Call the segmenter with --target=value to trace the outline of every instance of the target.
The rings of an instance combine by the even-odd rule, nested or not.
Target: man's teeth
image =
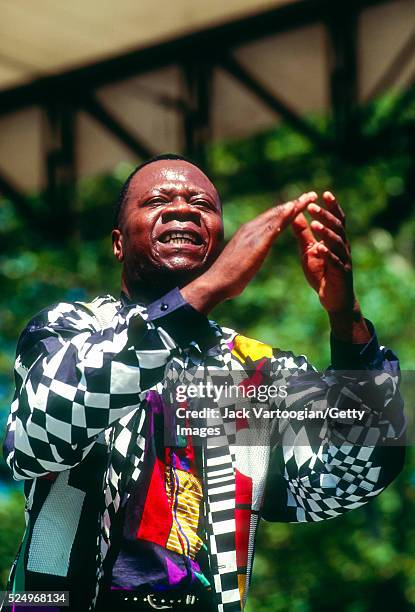
[[[166,243],[179,244],[177,245],[184,244],[196,244],[196,240],[194,236],[190,234],[182,232],[172,232],[167,235],[162,242]]]
[[[182,244],[194,244],[194,242],[193,241],[189,239],[177,238],[172,238],[167,240],[166,239],[165,243],[169,243],[181,245]]]

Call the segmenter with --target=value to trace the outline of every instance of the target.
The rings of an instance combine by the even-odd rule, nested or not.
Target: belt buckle
[[[171,609],[174,607],[173,606],[161,604],[159,604],[153,600],[154,595],[152,594],[148,594],[146,600],[147,598],[147,601],[152,608],[160,610],[163,609]]]

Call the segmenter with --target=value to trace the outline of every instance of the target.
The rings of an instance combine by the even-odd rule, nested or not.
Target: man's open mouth
[[[164,232],[158,239],[158,241],[165,244],[179,245],[188,244],[199,246],[203,244],[201,237],[196,233],[194,232],[175,230]]]

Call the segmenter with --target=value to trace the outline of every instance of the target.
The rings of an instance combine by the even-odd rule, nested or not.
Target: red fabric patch
[[[165,466],[160,460],[156,460],[153,471],[147,495],[140,525],[136,535],[138,539],[141,539],[155,543],[165,547],[169,536],[172,525],[172,516],[165,488]]]
[[[236,470],[236,508],[235,513],[236,531],[235,536],[237,567],[247,567],[248,548],[250,525],[250,520],[251,514],[250,509],[240,509],[237,505],[248,505],[250,508],[252,501],[252,479]]]
[[[247,388],[247,387],[252,386],[258,387],[261,383],[262,385],[264,380],[264,376],[261,371],[261,370],[265,363],[266,363],[267,359],[263,358],[256,366],[255,370],[251,376],[240,382],[240,386]]]

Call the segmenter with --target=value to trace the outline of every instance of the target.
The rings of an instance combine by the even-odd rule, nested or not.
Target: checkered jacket
[[[214,380],[237,372],[253,380],[261,371],[262,381],[288,385],[288,397],[277,399],[279,407],[293,410],[335,407],[359,407],[365,410],[365,420],[358,425],[326,418],[311,432],[305,421],[282,418],[262,425],[260,437],[249,440],[249,426],[229,417],[214,420],[221,434],[208,440],[203,447],[204,514],[206,519],[210,566],[215,587],[218,612],[243,610],[248,592],[254,555],[254,542],[259,518],[289,522],[316,521],[332,518],[365,504],[383,490],[402,468],[403,448],[386,444],[400,439],[404,426],[399,390],[399,366],[394,353],[372,342],[369,355],[353,363],[366,371],[352,375],[331,368],[319,374],[304,357],[272,348],[209,322],[216,344],[204,351],[196,341],[180,345],[161,320],[149,321],[145,306],[124,304],[110,295],[96,298],[92,303],[60,303],[42,311],[28,324],[19,341],[15,366],[16,391],[7,424],[3,453],[16,481],[24,479],[26,532],[10,573],[8,590],[70,590],[73,610],[93,610],[106,571],[113,561],[112,546],[118,513],[139,481],[146,458],[147,415],[145,397],[149,389],[156,390],[174,405],[174,385],[191,383],[202,372]],[[220,404],[221,415],[227,402]]]

